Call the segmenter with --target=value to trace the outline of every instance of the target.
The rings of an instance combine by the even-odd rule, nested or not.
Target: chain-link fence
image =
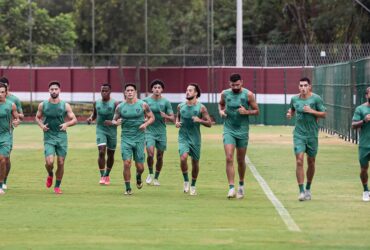
[[[236,50],[235,46],[215,46],[213,50],[208,51],[204,47],[187,48],[189,47],[178,48],[166,53],[155,54],[151,53],[146,54],[144,53],[126,54],[112,53],[87,54],[77,53],[72,50],[57,57],[33,54],[32,56],[28,55],[20,55],[0,54],[0,66],[23,66],[28,65],[49,67],[108,66],[115,66],[119,65],[124,66],[147,67],[176,66],[236,66]],[[352,60],[356,60],[370,56],[370,44],[323,44],[309,45],[285,44],[283,45],[261,45],[257,46],[249,45],[244,45],[243,60],[243,66],[271,67],[292,66],[316,66],[344,62]],[[95,65],[93,65],[93,58],[95,58]]]

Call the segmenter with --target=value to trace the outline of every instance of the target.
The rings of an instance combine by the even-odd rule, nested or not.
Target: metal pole
[[[238,67],[242,67],[243,65],[243,27],[242,10],[243,6],[242,4],[242,0],[237,0],[237,19],[236,21],[237,25],[236,29],[237,33],[236,46],[236,66]]]
[[[95,90],[96,84],[95,67],[95,0],[92,0],[92,17],[91,21],[92,29],[92,58],[93,76],[93,100],[95,103]]]
[[[29,74],[30,93],[30,108],[31,116],[33,113],[33,77],[32,70],[33,60],[32,55],[33,51],[32,44],[32,30],[33,26],[32,13],[32,0],[28,0],[29,8],[29,14],[28,18],[29,28],[29,69],[30,67]]]
[[[148,94],[148,4],[147,0],[145,0],[145,96],[149,95]],[[140,91],[140,87],[139,85],[139,89]]]
[[[214,63],[214,2],[215,1],[211,0],[211,39],[211,76],[211,80],[213,84],[214,88],[213,90],[214,96],[214,102],[218,103],[217,97],[218,87],[217,89],[217,84],[215,80]]]
[[[207,92],[208,92],[207,97],[207,101],[209,104],[210,100],[210,73],[211,75],[210,68],[210,31],[210,0],[207,0]]]

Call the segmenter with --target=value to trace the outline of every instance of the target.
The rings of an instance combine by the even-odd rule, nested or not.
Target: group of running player
[[[196,184],[199,171],[199,162],[201,154],[201,140],[200,125],[211,127],[212,121],[205,105],[201,104],[198,99],[202,95],[198,84],[190,83],[186,89],[186,101],[179,104],[175,115],[168,100],[162,96],[165,85],[163,81],[156,79],[150,83],[152,95],[142,100],[138,99],[136,85],[129,83],[124,86],[124,101],[119,102],[111,98],[111,84],[101,84],[101,99],[93,103],[93,112],[87,120],[88,125],[96,121],[96,141],[99,153],[98,164],[100,175],[99,185],[110,185],[110,172],[114,163],[114,155],[117,143],[117,127],[121,125],[121,154],[123,162],[123,177],[125,185],[125,195],[132,195],[131,178],[131,166],[133,158],[136,168],[136,187],[140,190],[143,186],[142,175],[144,171],[145,147],[147,154],[146,160],[149,172],[145,182],[149,185],[160,186],[159,176],[163,166],[163,157],[167,147],[166,122],[173,122],[179,130],[178,139],[180,165],[184,181],[183,192],[192,195],[197,195]],[[239,74],[230,74],[230,88],[222,91],[219,106],[219,114],[224,120],[223,140],[226,162],[226,171],[229,187],[227,197],[242,199],[246,193],[244,180],[246,168],[245,160],[249,137],[249,116],[255,116],[260,113],[254,94],[243,86],[243,82]],[[305,77],[299,80],[299,94],[292,98],[286,117],[290,120],[295,114],[296,120],[293,135],[294,150],[296,158],[296,175],[299,188],[298,201],[312,200],[311,185],[315,171],[315,160],[318,149],[318,119],[326,117],[326,109],[320,96],[313,93],[310,79]],[[50,188],[54,181],[53,169],[55,156],[57,160],[57,169],[55,173],[54,193],[63,194],[60,187],[64,171],[64,163],[68,148],[67,128],[76,124],[77,120],[70,105],[59,98],[61,85],[58,81],[51,81],[49,85],[50,98],[39,104],[35,120],[44,133],[44,145],[45,165],[48,175],[46,179],[46,187]],[[4,194],[7,187],[7,178],[10,168],[10,154],[13,143],[13,130],[23,118],[23,114],[19,99],[9,92],[9,82],[4,76],[0,81],[0,194]],[[364,190],[363,201],[370,201],[367,183],[370,155],[370,86],[366,91],[367,102],[356,108],[353,118],[353,128],[360,128],[359,158],[361,169],[360,175]],[[235,151],[238,166],[239,182],[238,188],[235,187],[234,155]],[[188,173],[188,155],[192,160],[192,178],[190,183]],[[307,154],[306,186],[304,188],[304,154]],[[154,172],[154,156],[156,156],[155,168]]]

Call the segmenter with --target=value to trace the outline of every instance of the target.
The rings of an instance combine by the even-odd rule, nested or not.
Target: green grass
[[[69,148],[62,188],[65,194],[58,196],[44,186],[46,172],[44,168],[42,133],[36,125],[23,125],[16,129],[12,161],[13,167],[8,183],[10,188],[4,196],[0,197],[0,249],[7,249],[368,249],[370,241],[367,237],[369,204],[361,202],[362,191],[358,175],[357,146],[324,134],[320,136],[320,147],[317,159],[317,171],[312,188],[314,200],[307,202],[297,202],[298,189],[295,178],[295,164],[291,141],[291,127],[272,127],[252,126],[248,156],[300,228],[302,232],[290,232],[248,169],[247,172],[247,197],[243,200],[226,200],[227,186],[222,139],[222,127],[202,128],[203,140],[199,179],[197,185],[199,196],[191,197],[182,193],[182,177],[179,166],[176,129],[169,125],[168,138],[168,150],[165,155],[164,166],[160,179],[161,187],[146,186],[141,190],[134,189],[134,195],[130,197],[123,196],[122,161],[118,150],[111,176],[111,186],[98,186],[97,154],[94,126],[79,125],[69,129]]]

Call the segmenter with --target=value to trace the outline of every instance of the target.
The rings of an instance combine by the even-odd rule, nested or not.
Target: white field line
[[[250,160],[248,156],[246,156],[245,159],[248,166],[251,171],[266,195],[271,202],[274,206],[276,210],[290,231],[298,232],[302,231],[300,229],[291,216],[287,210],[274,194],[271,189],[267,183],[259,173],[256,168]]]

